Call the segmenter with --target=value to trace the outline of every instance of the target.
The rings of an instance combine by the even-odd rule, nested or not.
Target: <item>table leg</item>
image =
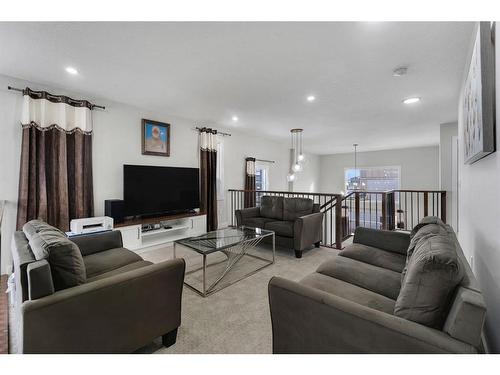
[[[176,244],[174,241],[173,248],[173,259],[176,259]]]
[[[272,262],[274,265],[275,261],[275,235],[273,232],[272,238],[273,254]]]
[[[203,267],[202,284],[203,284],[202,287],[203,295],[207,294],[206,293],[206,274],[207,262],[207,258],[206,254],[203,254]]]

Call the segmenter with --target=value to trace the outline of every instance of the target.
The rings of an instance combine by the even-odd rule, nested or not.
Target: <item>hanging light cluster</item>
[[[363,190],[366,188],[366,184],[361,180],[361,175],[360,171],[357,167],[357,149],[358,145],[356,142],[354,145],[353,143],[354,151],[354,176],[350,178],[349,179],[346,183],[346,188],[348,192],[350,191],[354,191]]]
[[[302,171],[303,167],[302,165],[305,159],[303,151],[303,139],[302,137],[303,129],[296,128],[291,130],[291,145],[293,158],[291,170],[287,177],[288,182],[293,182],[296,178],[296,173]]]

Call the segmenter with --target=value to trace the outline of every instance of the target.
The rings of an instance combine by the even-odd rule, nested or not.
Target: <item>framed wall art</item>
[[[170,124],[146,119],[142,119],[142,155],[170,156]]]
[[[464,87],[462,106],[463,132],[464,146],[464,160],[465,164],[472,164],[487,155],[495,151],[495,59],[494,36],[494,25],[489,22],[480,22],[476,31],[472,55]]]

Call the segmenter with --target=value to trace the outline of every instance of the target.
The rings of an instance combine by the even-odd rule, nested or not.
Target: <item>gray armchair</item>
[[[284,247],[294,248],[296,258],[301,258],[302,251],[314,246],[319,247],[322,237],[322,233],[323,213],[321,213],[318,204],[314,204],[312,200],[307,198],[287,198],[276,196],[262,196],[260,207],[255,207],[238,210],[235,213],[238,226],[243,225],[265,229],[274,231],[277,244]]]
[[[185,267],[184,260],[178,259],[155,264],[145,261],[138,255],[122,247],[121,232],[116,231],[77,237],[69,241],[65,238],[54,240],[58,235],[57,230],[37,227],[32,234],[19,231],[14,234],[13,249],[16,283],[16,298],[15,307],[18,325],[17,335],[18,350],[22,353],[129,353],[141,348],[156,338],[162,336],[164,346],[175,344],[177,331],[181,321],[181,301]],[[62,288],[56,277],[55,269],[62,266],[62,261],[57,262],[50,252],[57,241],[59,247],[57,253],[61,251],[61,243],[74,242],[78,247],[85,267],[86,279],[74,286]],[[37,260],[38,252],[33,247],[39,241],[32,238],[49,233],[48,240],[44,245],[49,251],[47,258]],[[69,270],[66,263],[64,271]]]

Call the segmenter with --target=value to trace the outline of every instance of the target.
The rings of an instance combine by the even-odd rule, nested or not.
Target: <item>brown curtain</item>
[[[79,123],[83,117],[81,111],[77,114],[65,111],[71,114],[68,118],[69,124],[53,124],[49,126],[43,126],[47,119],[40,118],[40,113],[48,116],[53,115],[59,110],[46,103],[37,103],[38,99],[47,101],[46,95],[35,95],[46,92],[25,91],[25,95],[30,102],[26,101],[23,116],[24,121],[33,116],[38,117],[39,123],[32,121],[27,124],[23,125],[17,219],[17,228],[21,229],[26,222],[33,219],[39,219],[68,232],[70,219],[93,216],[92,142],[91,131],[85,131],[78,128],[72,128],[74,118]],[[75,101],[73,105],[87,108],[87,102]],[[44,111],[40,111],[40,105],[44,107]],[[35,115],[29,114],[30,109]],[[51,95],[51,99],[58,97]]]
[[[202,128],[200,131],[200,190],[201,188],[200,196],[201,200],[200,205],[201,211],[206,213],[207,217],[207,231],[212,231],[218,229],[217,208],[217,193],[216,189],[217,167],[216,136],[218,131],[208,128]]]
[[[252,157],[247,157],[245,161],[245,185],[244,190],[256,190],[255,169],[255,163],[256,159]],[[251,207],[255,207],[256,201],[256,192],[244,192],[244,207],[247,208]]]

